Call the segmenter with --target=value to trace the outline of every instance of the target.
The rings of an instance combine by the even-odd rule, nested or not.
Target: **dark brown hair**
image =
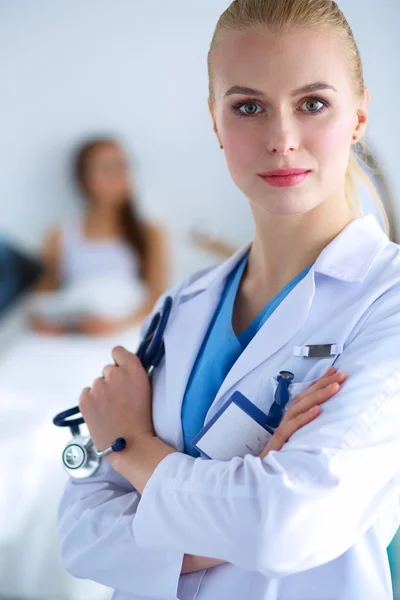
[[[127,198],[119,210],[120,212],[119,216],[124,238],[138,256],[139,262],[139,274],[143,280],[148,250],[146,230],[145,224],[139,213],[135,198],[133,196]],[[119,143],[114,139],[110,138],[96,138],[84,142],[77,150],[74,163],[74,174],[79,186],[85,194],[87,198],[91,198],[87,187],[86,176],[87,163],[90,156],[98,147],[111,145],[119,147]]]

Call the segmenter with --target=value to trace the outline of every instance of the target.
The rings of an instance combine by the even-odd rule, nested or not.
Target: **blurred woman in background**
[[[57,291],[77,282],[110,277],[110,286],[117,276],[127,281],[138,280],[142,283],[146,293],[141,305],[122,317],[112,317],[101,315],[81,315],[72,325],[42,314],[30,317],[33,329],[41,333],[54,334],[66,333],[71,330],[88,335],[106,335],[140,323],[151,310],[155,301],[167,286],[167,268],[165,235],[160,228],[145,222],[139,215],[138,208],[133,198],[133,189],[130,170],[123,149],[115,140],[105,138],[88,141],[79,149],[75,161],[75,177],[87,201],[87,209],[83,219],[57,227],[50,232],[43,249],[44,274],[36,289],[41,292]]]

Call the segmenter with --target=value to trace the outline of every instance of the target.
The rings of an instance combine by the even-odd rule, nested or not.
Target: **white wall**
[[[0,101],[1,111],[0,158],[0,229],[30,247],[37,248],[42,234],[53,223],[76,213],[79,202],[69,176],[69,159],[75,143],[87,135],[101,133],[121,134],[136,158],[141,200],[146,213],[164,222],[177,239],[182,239],[193,224],[199,223],[217,230],[238,245],[250,238],[253,230],[246,202],[230,181],[223,156],[213,135],[207,109],[207,86],[206,55],[217,17],[228,4],[228,0],[83,0],[0,0]],[[397,27],[400,15],[399,0],[342,0],[342,5],[359,40],[365,63],[366,79],[372,91],[370,138],[388,170],[393,190],[400,188],[397,149],[399,136],[398,107],[400,92],[398,69],[400,54]],[[189,250],[176,269],[177,276],[199,265],[206,257]]]

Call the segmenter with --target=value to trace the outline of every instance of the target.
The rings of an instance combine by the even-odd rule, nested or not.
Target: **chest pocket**
[[[289,399],[287,408],[293,405],[295,398],[300,394],[304,392],[326,374],[329,369],[333,366],[342,353],[344,346],[343,341],[333,344],[316,343],[321,341],[320,336],[318,340],[310,340],[307,344],[301,345],[287,346],[280,357],[278,357],[280,369],[290,371],[295,375],[294,380],[289,387]],[[261,376],[260,391],[256,398],[255,396],[249,397],[263,412],[267,414],[275,399],[275,394],[278,384],[277,378],[278,372],[275,376]]]
[[[312,380],[304,382],[302,382],[292,383],[289,389],[289,401],[287,406],[289,407],[294,404],[293,403],[296,397],[300,395],[300,394],[304,392],[315,383],[319,380],[317,379],[312,379]]]
[[[324,376],[331,367],[333,367],[343,352],[344,346],[342,342],[335,344],[312,344],[301,346],[295,346],[293,349],[293,354],[289,363],[292,368],[289,368],[295,375],[294,381],[289,389],[290,402],[289,405],[293,403],[294,398],[305,391],[314,383]]]
[[[268,377],[263,382],[259,396],[257,405],[264,413],[268,413],[269,410],[275,399],[275,394],[278,384],[276,377]],[[289,387],[289,400],[287,406],[287,408],[293,405],[294,400],[297,396],[305,391],[320,378],[316,378],[307,381],[292,383]]]

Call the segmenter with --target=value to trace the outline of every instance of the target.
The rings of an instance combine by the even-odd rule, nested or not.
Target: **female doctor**
[[[82,393],[80,406],[97,449],[104,450],[119,435],[128,440],[127,450],[109,455],[93,478],[70,481],[60,505],[59,525],[63,557],[68,571],[79,577],[92,579],[114,588],[117,600],[248,600],[390,600],[392,593],[386,549],[399,524],[400,388],[400,253],[371,216],[359,216],[351,192],[355,161],[351,151],[366,131],[368,100],[358,48],[343,14],[332,0],[235,0],[219,20],[209,54],[210,92],[209,104],[215,131],[234,181],[249,199],[257,230],[253,243],[222,264],[196,274],[172,290],[173,308],[165,336],[166,356],[150,382],[137,357],[121,347],[113,350],[114,365],[106,366],[101,377]],[[201,459],[192,444],[193,438],[237,390],[265,413],[271,407],[280,370],[292,371],[291,400],[308,390],[289,410],[286,424],[294,421],[294,411],[302,405],[303,427],[297,423],[282,445],[274,436],[261,456],[233,456],[227,460]],[[319,406],[317,387],[330,391],[330,399]],[[315,407],[312,414],[305,412],[306,401]],[[334,365],[329,378],[315,384]]]

